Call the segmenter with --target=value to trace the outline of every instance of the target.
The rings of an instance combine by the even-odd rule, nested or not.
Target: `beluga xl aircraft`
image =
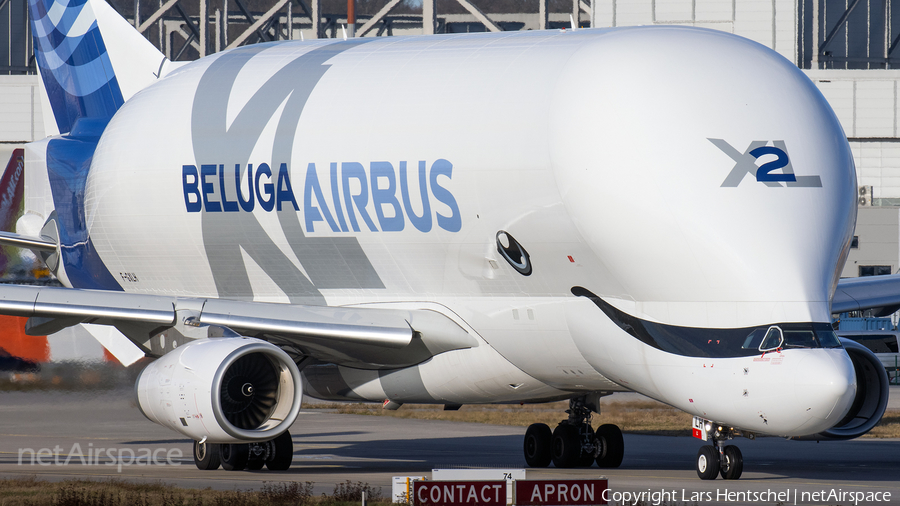
[[[734,438],[764,435],[842,440],[863,435],[883,417],[888,391],[886,373],[872,352],[836,336],[830,324],[833,311],[900,305],[900,284],[895,277],[839,283],[856,221],[856,176],[849,146],[834,112],[807,77],[792,63],[757,43],[720,31],[668,26],[275,42],[239,47],[186,63],[170,62],[102,0],[29,0],[35,52],[54,136],[26,146],[24,215],[2,241],[36,251],[65,287],[1,286],[0,313],[28,317],[27,333],[42,334],[83,324],[112,348],[155,358],[137,379],[138,406],[147,418],[194,440],[194,459],[200,469],[287,469],[293,453],[290,433],[305,394],[319,399],[440,404],[569,402],[568,416],[555,427],[532,424],[524,435],[524,458],[530,467],[618,467],[625,451],[621,430],[610,423],[591,428],[602,395],[636,391],[694,415],[694,434],[705,441],[695,460],[701,479],[739,479],[744,463]],[[348,119],[333,107],[348,100],[365,106],[364,114]]]

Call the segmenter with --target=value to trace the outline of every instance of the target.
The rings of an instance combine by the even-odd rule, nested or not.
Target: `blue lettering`
[[[292,188],[286,163],[281,163],[279,170],[277,184],[277,210],[282,211],[282,202],[291,202],[295,211],[299,211],[299,207],[296,201]]]
[[[776,160],[765,163],[756,171],[757,181],[764,182],[794,182],[797,180],[795,175],[791,173],[773,174],[771,172],[785,167],[789,164],[789,159],[786,153],[782,150],[776,147],[770,146],[762,146],[751,151],[750,154],[758,159],[760,157],[768,154],[777,156]]]
[[[187,212],[200,212],[202,208],[201,196],[199,188],[199,176],[195,165],[183,165],[183,171],[182,176],[183,182],[184,198]],[[192,179],[191,183],[188,181],[189,175]]]
[[[215,176],[217,171],[217,165],[201,165],[201,180],[202,196],[205,212],[221,212],[221,206],[219,202],[213,201],[209,201],[208,195],[215,193],[214,183],[206,181],[208,176]]]
[[[252,212],[254,208],[254,188],[252,174],[252,164],[248,164],[246,171],[249,197],[249,200],[244,200],[241,188],[240,179],[240,164],[235,164],[235,184],[238,203],[243,211],[248,212]]]
[[[462,227],[461,217],[457,203],[451,192],[442,187],[438,183],[438,176],[445,175],[448,179],[452,177],[452,164],[448,161],[444,159],[438,159],[433,164],[431,168],[430,179],[432,193],[438,201],[443,203],[449,207],[451,211],[451,217],[446,217],[437,212],[437,225],[450,232],[458,232]]]
[[[260,206],[265,211],[270,212],[274,209],[275,203],[275,197],[274,186],[271,182],[272,173],[268,165],[263,163],[258,166],[255,178],[255,186],[256,196]],[[260,185],[260,178],[264,174],[270,182]],[[263,189],[268,198],[264,200],[260,190]]]
[[[432,227],[432,219],[429,196],[427,187],[428,183],[428,179],[426,173],[426,161],[419,161],[418,165],[419,181],[419,191],[422,202],[422,216],[417,216],[412,208],[407,179],[407,162],[403,161],[400,164],[400,183],[403,200],[407,215],[410,221],[416,229],[422,232],[429,232]]]
[[[343,182],[344,199],[350,224],[355,232],[360,231],[353,208],[354,204],[359,211],[361,216],[371,231],[378,231],[365,209],[368,202],[368,188],[366,176],[364,168],[360,163],[354,162],[344,162],[341,169]],[[349,182],[351,178],[357,179],[360,183],[360,193],[352,196]]]
[[[239,209],[236,201],[228,201],[226,195],[224,175],[224,165],[219,165],[219,178],[220,188],[221,194],[222,206],[225,212],[235,212],[239,211]]]
[[[322,212],[333,232],[338,232],[339,230],[324,199],[322,191],[318,179],[315,164],[311,162],[308,166],[304,189],[304,212],[307,232],[314,232],[314,221],[323,221]],[[323,210],[321,211],[313,205],[312,199],[314,193],[316,201]]]
[[[348,228],[344,217],[339,196],[338,174],[337,167],[337,163],[333,162],[330,165],[330,176],[332,196],[336,215],[342,232],[347,232]]]
[[[405,224],[401,207],[396,195],[396,185],[394,168],[390,162],[371,162],[370,167],[371,186],[373,202],[375,209],[376,215],[381,226],[382,231],[403,231]],[[389,217],[384,215],[384,205],[393,206],[393,216]],[[388,182],[387,188],[379,188],[379,181],[386,178]]]
[[[303,208],[306,232],[315,233],[315,223],[325,221],[332,232],[361,232],[360,217],[370,232],[404,231],[407,217],[417,231],[426,233],[437,227],[450,232],[459,232],[463,226],[459,204],[440,176],[452,179],[453,164],[445,159],[436,159],[428,170],[426,161],[419,161],[417,175],[409,175],[406,161],[399,161],[399,174],[390,161],[371,161],[368,172],[363,164],[356,162],[343,162],[338,168],[338,163],[330,163],[331,207],[326,199],[315,163],[308,164],[303,191]],[[292,186],[288,163],[281,163],[276,176],[268,163],[261,163],[254,169],[253,164],[246,164],[246,189],[243,185],[242,164],[234,164],[234,195],[228,195],[224,165],[204,164],[199,166],[186,164],[182,166],[182,183],[186,212],[253,212],[258,205],[264,212],[281,211],[283,204],[290,203],[295,211],[301,211]],[[753,151],[753,156],[776,155],[777,159],[758,168],[758,180],[777,181],[791,180],[793,174],[771,174],[772,170],[785,168],[789,163],[786,153],[778,148],[762,147]],[[418,198],[421,202],[421,212],[417,201],[415,207],[411,178],[418,179]],[[437,209],[431,202],[432,198],[445,206],[450,214],[442,214],[444,207]],[[370,199],[378,222],[377,226],[368,209]]]

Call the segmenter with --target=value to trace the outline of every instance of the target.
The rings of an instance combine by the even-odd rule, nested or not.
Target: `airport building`
[[[413,34],[542,29],[570,29],[573,21],[581,27],[610,27],[673,24],[727,31],[767,45],[804,70],[833,107],[851,144],[856,164],[860,210],[855,241],[842,277],[897,273],[900,269],[900,84],[900,4],[896,15],[891,0],[394,0],[356,0],[356,23],[349,26],[350,35],[369,37]],[[343,36],[348,28],[347,3],[343,0],[113,0],[109,3],[132,23],[171,60],[189,60],[227,48],[261,41]],[[45,111],[34,70],[25,0],[0,0],[0,156],[5,161],[14,147],[44,137]]]

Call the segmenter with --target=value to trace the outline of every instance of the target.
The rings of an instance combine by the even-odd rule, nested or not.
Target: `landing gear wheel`
[[[220,448],[221,462],[222,468],[231,471],[240,471],[245,469],[247,465],[249,456],[249,444],[222,444]]]
[[[723,479],[730,480],[736,480],[740,478],[743,468],[743,461],[741,452],[737,446],[726,446],[724,449],[724,460],[721,464],[720,473]]]
[[[193,455],[195,464],[199,470],[214,470],[218,469],[221,463],[219,450],[220,446],[219,444],[207,443],[201,443],[198,441],[194,441],[193,448]]]
[[[551,461],[551,444],[552,432],[547,424],[539,423],[535,423],[530,425],[526,431],[524,439],[524,453],[526,462],[529,467],[548,467]]]
[[[719,453],[718,451],[714,446],[706,445],[700,448],[697,457],[697,472],[699,477],[704,480],[715,480],[720,471]]]
[[[579,430],[579,440],[583,444],[579,448],[580,452],[577,462],[576,467],[591,467],[594,462],[594,454],[584,451],[583,442],[586,440],[592,442],[595,440],[595,435],[592,427],[588,424],[584,424]]]
[[[600,452],[596,458],[597,465],[602,468],[617,468],[621,465],[624,455],[624,441],[621,430],[615,424],[604,424],[597,428],[595,436],[598,441],[601,448]]]
[[[553,432],[551,440],[551,459],[556,468],[571,468],[578,465],[582,446],[578,428],[572,425],[564,424],[559,424]]]
[[[288,431],[286,431],[270,442],[274,450],[274,454],[266,461],[266,465],[269,470],[276,471],[283,471],[289,469],[291,465],[293,457],[293,444],[292,439]]]
[[[269,442],[264,442],[262,443],[252,443],[248,444],[248,461],[246,467],[247,470],[261,470],[265,465],[266,459],[272,452],[271,448],[272,444]]]

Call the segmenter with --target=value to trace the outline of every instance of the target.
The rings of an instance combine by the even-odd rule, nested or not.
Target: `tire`
[[[714,480],[718,476],[720,468],[720,462],[718,450],[714,447],[710,445],[706,445],[701,447],[698,452],[696,464],[698,476],[703,480]]]
[[[578,465],[581,452],[581,443],[578,428],[572,425],[564,424],[559,424],[553,432],[551,440],[551,459],[555,467],[560,468],[571,468]]]
[[[293,443],[289,432],[286,431],[271,441],[274,449],[274,454],[266,462],[267,468],[272,471],[283,471],[290,468],[293,458]]]
[[[721,463],[720,473],[723,479],[728,480],[738,480],[742,474],[743,466],[743,460],[741,452],[737,446],[727,446],[724,450],[725,461]]]
[[[220,456],[220,444],[206,443],[200,444],[199,441],[194,441],[193,448],[193,455],[195,464],[199,470],[215,470],[219,468],[221,463]]]
[[[249,444],[222,444],[220,448],[221,464],[223,469],[231,471],[240,471],[245,469],[247,465],[249,456]]]
[[[524,439],[524,454],[526,462],[529,467],[535,467],[539,468],[548,467],[551,462],[551,444],[552,432],[547,424],[539,423],[530,425],[526,431]]]
[[[600,454],[596,458],[597,465],[602,468],[619,468],[624,458],[624,440],[621,431],[618,426],[611,424],[605,424],[598,427],[595,436],[599,441],[601,446]]]

